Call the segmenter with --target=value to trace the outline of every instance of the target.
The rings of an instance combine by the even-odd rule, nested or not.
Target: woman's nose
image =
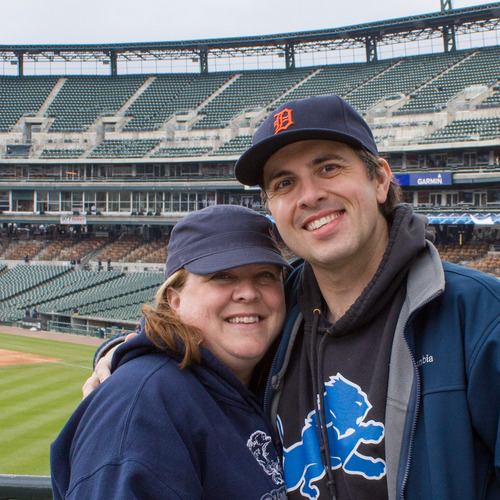
[[[233,294],[233,299],[239,301],[254,301],[259,297],[259,293],[257,288],[253,282],[249,281],[245,281],[238,284],[238,286],[234,289]]]

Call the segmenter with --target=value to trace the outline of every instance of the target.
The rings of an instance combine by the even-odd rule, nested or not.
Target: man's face
[[[363,162],[351,147],[343,143],[325,140],[309,140],[293,143],[282,148],[269,158],[264,167],[264,188],[268,197],[268,205],[282,237],[291,250],[311,263],[314,269],[330,269],[351,264],[367,266],[377,258],[379,262],[387,245],[388,231],[386,222],[377,205],[386,201],[392,171],[383,159],[381,173],[375,179],[370,180]]]

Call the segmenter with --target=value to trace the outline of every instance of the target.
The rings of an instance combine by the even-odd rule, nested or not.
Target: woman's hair
[[[155,295],[154,305],[146,304],[142,307],[142,312],[145,318],[145,331],[147,336],[156,347],[163,350],[169,350],[175,353],[183,353],[183,358],[179,366],[182,369],[194,362],[200,362],[201,358],[199,345],[203,339],[202,333],[197,329],[182,322],[178,316],[171,309],[167,299],[167,289],[171,287],[180,290],[185,283],[189,272],[184,269],[180,269],[173,274],[164,282]]]

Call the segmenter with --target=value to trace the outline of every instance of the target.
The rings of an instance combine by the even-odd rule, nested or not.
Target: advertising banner
[[[87,225],[86,216],[61,216],[60,220],[60,224],[69,225]]]

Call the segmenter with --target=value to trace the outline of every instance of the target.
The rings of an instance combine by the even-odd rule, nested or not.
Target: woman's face
[[[188,274],[186,282],[180,290],[167,288],[167,298],[171,308],[185,324],[198,328],[204,336],[204,345],[238,377],[243,383],[248,384],[254,367],[262,358],[280,332],[285,316],[285,301],[280,267],[269,264],[251,264],[207,275]]]

